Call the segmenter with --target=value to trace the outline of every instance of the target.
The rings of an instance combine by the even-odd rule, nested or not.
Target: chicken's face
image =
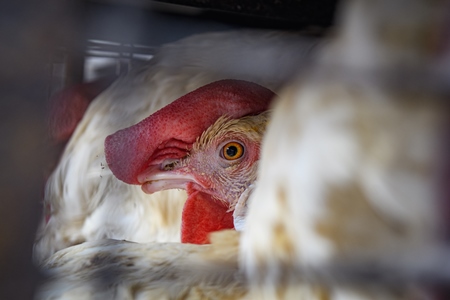
[[[144,192],[151,193],[166,189],[178,188],[187,190],[189,196],[183,214],[182,242],[203,243],[208,241],[208,233],[216,230],[233,227],[234,223],[232,213],[242,194],[256,179],[257,163],[259,156],[261,140],[266,127],[269,113],[265,112],[258,115],[245,117],[238,119],[231,119],[227,117],[221,117],[199,137],[186,157],[179,159],[166,159],[157,167],[150,167],[138,177]]]
[[[256,178],[257,162],[259,158],[260,144],[268,119],[268,112],[253,116],[249,116],[238,119],[231,119],[224,116],[220,118],[203,133],[193,145],[192,149],[186,157],[178,160],[168,159],[162,162],[159,168],[150,168],[138,177],[144,192],[151,193],[165,189],[178,188],[186,189],[190,193],[197,191],[209,194],[213,198],[221,201],[233,208],[241,195]]]
[[[257,161],[259,158],[260,145],[262,133],[266,124],[255,124],[254,129],[250,128],[240,128],[243,122],[239,120],[232,120],[227,122],[228,124],[233,123],[233,128],[220,132],[220,124],[224,120],[221,118],[203,134],[200,140],[195,143],[190,156],[180,162],[180,171],[188,175],[193,174],[196,181],[189,185],[189,189],[197,189],[211,194],[214,198],[224,201],[232,207],[234,207],[241,194],[256,178]],[[208,137],[212,137],[212,141],[207,141]]]
[[[197,190],[211,194],[215,198],[234,206],[240,195],[256,177],[256,162],[258,158],[259,146],[259,141],[251,141],[244,137],[231,137],[221,136],[222,137],[208,144],[199,144],[198,148],[194,147],[192,154],[180,162],[179,167],[181,172],[187,175],[193,174],[195,181],[188,185],[189,190]]]
[[[107,137],[105,144],[106,159],[111,170],[119,179],[131,184],[140,184],[147,194],[167,189],[180,188],[187,190],[188,195],[182,216],[182,242],[196,243],[200,244],[208,242],[208,233],[222,229],[233,228],[233,209],[242,193],[256,178],[256,162],[259,157],[259,146],[267,120],[267,110],[274,93],[265,88],[249,82],[234,80],[222,80],[203,87],[182,97],[135,125]]]

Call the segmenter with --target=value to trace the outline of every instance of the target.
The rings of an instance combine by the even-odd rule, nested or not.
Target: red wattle
[[[228,206],[222,202],[212,198],[207,194],[196,191],[189,195],[184,206],[182,216],[181,239],[182,243],[205,244],[210,243],[209,238],[209,233],[212,232],[224,229],[232,229],[234,228],[232,211],[228,212]]]

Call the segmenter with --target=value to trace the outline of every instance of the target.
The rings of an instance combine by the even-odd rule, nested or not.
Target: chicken
[[[106,138],[106,156],[111,169],[121,178],[138,181],[145,192],[150,193],[164,189],[180,188],[187,189],[189,197],[183,209],[182,242],[200,244],[209,242],[208,233],[221,229],[233,227],[232,209],[241,201],[247,200],[240,196],[256,178],[257,161],[259,157],[259,146],[270,114],[265,110],[274,95],[271,91],[252,83],[234,80],[223,80],[206,85],[184,96],[132,127],[120,131]],[[199,297],[232,299],[245,294],[244,282],[237,283],[236,279],[242,276],[237,267],[238,233],[225,231],[212,236],[213,245],[202,247],[189,244],[169,243],[138,244],[119,241],[105,240],[88,242],[59,251],[46,261],[44,269],[53,269],[48,273],[54,280],[40,289],[38,298],[45,299],[74,296],[83,298],[98,297],[112,299],[120,299],[130,297],[164,298],[177,299],[184,297],[195,299]],[[201,108],[195,111],[186,119],[185,108],[194,104]],[[112,289],[102,287],[104,273],[114,274],[107,281],[106,286],[116,286]],[[188,284],[184,279],[177,285],[172,276],[190,278]],[[136,164],[134,153],[143,153]],[[206,126],[206,130],[196,134]],[[186,289],[186,283],[192,288]],[[166,118],[167,113],[173,117]]]
[[[186,197],[185,191],[169,190],[146,196],[139,187],[122,183],[111,173],[104,158],[104,140],[106,136],[120,129],[133,125],[174,100],[199,87],[217,80],[229,78],[248,80],[268,87],[276,92],[304,64],[311,59],[312,52],[319,40],[297,34],[271,31],[245,30],[195,35],[174,43],[162,46],[160,50],[149,63],[120,78],[91,103],[64,150],[59,163],[47,180],[44,199],[45,215],[40,226],[34,248],[34,261],[41,262],[58,250],[80,243],[105,238],[124,239],[135,242],[166,241],[180,241],[181,213]]]
[[[447,33],[449,1],[382,1],[349,1],[344,9],[338,34],[319,56],[317,65],[294,84],[281,93],[263,143],[257,185],[249,199],[246,227],[241,237],[240,260],[251,290],[249,297],[253,299],[296,299],[304,297],[309,299],[447,299],[448,295],[439,294],[439,287],[449,287],[450,279],[448,233],[449,194],[444,182],[448,182],[448,134],[449,130],[448,71],[442,68],[448,61],[450,51]]]
[[[236,205],[241,195],[256,179],[256,168],[259,157],[259,146],[268,118],[267,108],[274,95],[270,90],[250,82],[235,80],[221,80],[202,87],[182,97],[135,125],[108,136],[105,141],[106,160],[111,170],[119,179],[131,184],[141,184],[143,191],[149,194],[166,189],[181,188],[187,190],[188,198],[183,209],[181,241],[189,243],[205,243],[209,232],[225,228],[233,228],[232,210]],[[198,107],[195,111],[185,112],[188,107]]]

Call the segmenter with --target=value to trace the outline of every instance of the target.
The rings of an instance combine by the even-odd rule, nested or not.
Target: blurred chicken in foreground
[[[318,63],[296,82],[281,93],[264,139],[257,184],[248,202],[248,213],[238,249],[234,232],[215,241],[210,245],[155,244],[127,246],[121,242],[114,242],[117,251],[107,251],[108,256],[97,255],[110,246],[101,242],[69,248],[53,255],[46,266],[54,277],[42,290],[41,298],[72,295],[94,296],[105,293],[105,289],[96,289],[86,280],[94,279],[116,296],[167,298],[264,299],[447,299],[440,289],[450,284],[448,232],[449,191],[447,186],[449,173],[449,126],[447,94],[450,46],[447,34],[450,6],[448,1],[387,1],[352,0],[345,4],[338,33],[320,56]],[[124,249],[142,249],[129,255],[117,257]],[[138,277],[135,268],[138,262],[147,273]],[[207,259],[201,254],[212,249]],[[72,268],[80,265],[87,266],[83,269]],[[196,270],[193,274],[182,270]]]
[[[282,93],[263,143],[258,185],[251,197],[246,229],[241,239],[241,260],[255,299],[292,298],[299,295],[322,295],[327,299],[421,299],[428,293],[425,287],[450,285],[450,253],[445,234],[449,227],[448,214],[450,206],[448,185],[449,179],[449,106],[448,102],[450,45],[448,35],[450,10],[449,1],[356,1],[349,1],[341,17],[341,26],[336,37],[320,56],[318,65],[305,76]],[[436,291],[431,289],[429,296],[436,296]]]

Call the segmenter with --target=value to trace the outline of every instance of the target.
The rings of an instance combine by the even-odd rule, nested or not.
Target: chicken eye
[[[243,157],[242,156],[244,152],[244,147],[242,144],[235,142],[228,142],[222,149],[223,157],[228,160],[235,160],[241,157]]]

